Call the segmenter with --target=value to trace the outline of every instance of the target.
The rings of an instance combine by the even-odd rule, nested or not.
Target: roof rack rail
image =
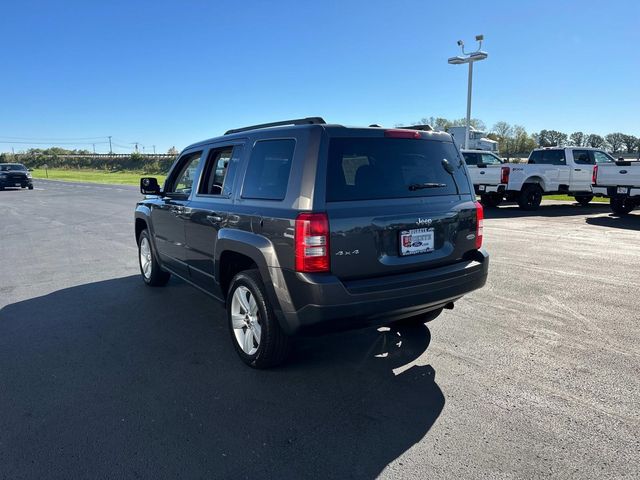
[[[286,120],[282,121],[262,124],[255,125],[241,128],[233,129],[226,131],[225,134],[226,135],[263,128],[280,126],[293,125],[321,124],[326,124],[323,118],[319,117],[306,117],[306,118]]]
[[[424,131],[433,131],[433,129],[430,125],[426,124],[422,125],[404,126],[402,126],[396,128]]]

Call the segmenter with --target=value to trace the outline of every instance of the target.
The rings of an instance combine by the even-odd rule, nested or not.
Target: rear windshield
[[[464,164],[461,160],[453,143],[437,141],[388,138],[354,138],[347,137],[330,139],[327,179],[327,201],[343,201],[400,198],[460,194],[468,194],[470,189]],[[451,166],[452,174],[444,168],[447,163]]]

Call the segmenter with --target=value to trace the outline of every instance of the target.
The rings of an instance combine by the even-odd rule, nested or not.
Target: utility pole
[[[156,155],[156,147],[155,145],[151,146],[153,147],[153,154]]]
[[[135,151],[137,154],[138,150],[138,142],[135,142]]]
[[[112,142],[111,144],[112,136],[108,136],[109,142],[109,153],[112,154],[113,154],[112,147]]]
[[[95,147],[95,143],[91,144],[93,145],[93,154],[95,155],[96,154]]]

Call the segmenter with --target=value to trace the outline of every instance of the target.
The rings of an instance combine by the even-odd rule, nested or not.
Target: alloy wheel
[[[254,296],[247,287],[240,285],[234,292],[231,304],[231,313],[232,325],[235,338],[243,352],[247,355],[254,355],[257,351],[260,344],[262,328],[260,322],[258,307]]]

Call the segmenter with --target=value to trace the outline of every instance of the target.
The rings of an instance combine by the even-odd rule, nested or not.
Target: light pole
[[[466,118],[465,138],[464,147],[467,150],[469,140],[470,130],[471,108],[472,87],[473,67],[473,62],[474,62],[486,59],[489,55],[481,50],[483,35],[476,35],[475,39],[478,41],[478,47],[475,51],[468,53],[464,51],[464,43],[461,39],[456,43],[462,48],[462,56],[456,56],[448,59],[448,63],[454,65],[465,64],[466,62],[469,66],[468,75],[467,109]]]

